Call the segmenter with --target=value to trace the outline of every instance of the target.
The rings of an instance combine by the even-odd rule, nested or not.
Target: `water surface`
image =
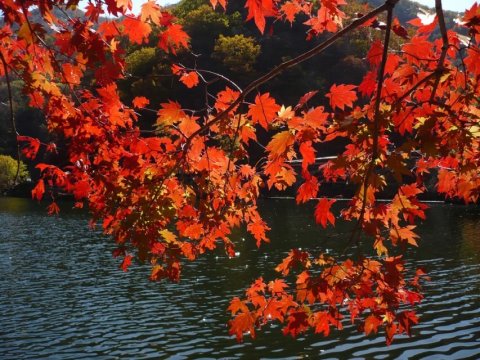
[[[44,207],[24,199],[0,198],[0,359],[190,359],[246,358],[281,359],[320,358],[329,359],[479,359],[480,352],[480,208],[437,204],[430,209],[427,221],[419,227],[422,237],[420,249],[415,253],[410,250],[408,256],[415,264],[426,267],[432,280],[425,285],[426,298],[418,308],[421,323],[413,329],[413,338],[399,337],[390,347],[385,346],[384,334],[366,337],[350,326],[342,331],[335,331],[327,338],[310,333],[295,340],[281,335],[281,326],[269,325],[259,332],[256,340],[239,343],[229,335],[226,324],[229,319],[226,309],[231,298],[240,295],[253,280],[262,275],[268,279],[274,275],[272,270],[293,246],[334,253],[342,249],[348,236],[348,227],[340,223],[337,228],[325,231],[313,224],[311,207],[297,208],[289,200],[268,200],[262,205],[271,230],[272,244],[257,250],[252,240],[240,231],[235,236],[240,254],[237,258],[229,259],[220,251],[186,265],[180,284],[148,282],[148,266],[135,266],[127,274],[118,269],[119,261],[111,257],[113,243],[98,232],[87,229],[87,215],[65,208],[59,217],[47,217]]]

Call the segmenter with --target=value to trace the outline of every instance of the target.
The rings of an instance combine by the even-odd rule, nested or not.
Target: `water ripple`
[[[422,321],[413,331],[413,337],[402,336],[387,348],[382,334],[366,337],[356,332],[353,325],[340,332],[334,331],[329,338],[309,335],[295,339],[282,336],[278,324],[268,325],[258,335],[257,340],[238,343],[228,335],[227,323],[229,316],[226,310],[229,299],[242,293],[247,285],[260,275],[270,276],[275,266],[291,247],[299,246],[335,252],[342,248],[341,237],[349,231],[347,227],[321,233],[312,224],[306,208],[301,210],[276,202],[266,209],[272,229],[273,247],[258,250],[250,241],[239,241],[239,257],[229,260],[221,251],[187,264],[181,284],[153,283],[147,282],[148,268],[139,265],[127,273],[118,270],[118,261],[111,257],[112,244],[100,234],[87,230],[85,216],[67,212],[56,218],[49,217],[31,205],[21,204],[24,210],[18,211],[4,199],[0,199],[0,252],[3,256],[0,262],[0,304],[0,359],[192,359],[231,359],[244,358],[285,359],[313,358],[334,359],[480,359],[480,241],[478,237],[480,226],[480,211],[470,208],[460,220],[454,207],[435,207],[430,222],[423,225],[422,245],[415,255],[418,265],[426,267],[432,280],[425,284],[426,299],[417,307]],[[239,232],[238,239],[247,236]]]

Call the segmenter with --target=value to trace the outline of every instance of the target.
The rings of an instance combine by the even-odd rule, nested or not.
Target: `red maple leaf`
[[[246,0],[246,4],[245,6],[248,10],[247,21],[253,19],[257,27],[263,35],[265,28],[266,22],[265,17],[272,17],[276,16],[277,12],[273,0]]]
[[[132,102],[133,106],[140,109],[141,108],[143,108],[148,105],[150,101],[145,97],[141,96],[139,97],[135,97]]]
[[[353,107],[353,102],[357,100],[357,93],[352,90],[358,88],[354,85],[338,85],[334,84],[331,88],[329,93],[325,96],[330,99],[330,104],[333,109],[338,108],[344,110],[346,106]]]
[[[323,199],[320,199],[315,209],[315,214],[314,212],[316,222],[326,228],[329,221],[332,225],[335,225],[335,217],[331,211],[330,210],[331,207],[335,200],[329,200],[325,198],[321,198]]]
[[[174,54],[176,54],[176,50],[182,48],[188,48],[189,37],[187,33],[183,29],[181,25],[177,24],[173,24],[168,26],[166,30],[160,34],[160,38],[157,46],[167,52],[169,51]]]
[[[270,93],[266,93],[261,95],[257,95],[255,99],[255,103],[249,106],[248,114],[252,119],[253,123],[259,123],[263,128],[268,129],[268,126],[273,120],[275,118],[280,107],[276,102],[274,98],[270,97]]]
[[[135,17],[128,16],[123,19],[122,23],[124,27],[124,33],[128,36],[131,41],[135,43],[140,44],[147,41],[152,29],[150,25],[146,23]]]

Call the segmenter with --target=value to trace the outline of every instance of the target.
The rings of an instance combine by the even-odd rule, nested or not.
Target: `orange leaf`
[[[158,46],[166,52],[170,51],[171,53],[176,54],[176,50],[182,48],[188,48],[188,44],[189,38],[188,34],[184,31],[181,25],[177,24],[172,24],[162,33],[160,35]]]
[[[270,230],[270,229],[265,223],[263,220],[257,220],[257,221],[250,223],[247,225],[247,229],[254,237],[256,239],[256,243],[257,247],[259,247],[262,241],[267,242],[268,244],[269,240],[266,235],[266,231]]]
[[[141,11],[140,18],[142,22],[146,22],[149,18],[154,24],[159,25],[160,25],[160,19],[162,16],[161,11],[159,5],[156,4],[154,0],[148,0],[150,1],[144,3],[141,7]]]
[[[141,96],[139,97],[135,97],[132,102],[133,106],[139,109],[142,108],[143,108],[149,104],[149,100],[145,97]]]
[[[325,198],[321,198],[323,199],[320,199],[315,209],[315,219],[318,224],[321,224],[326,229],[327,225],[329,221],[332,225],[335,225],[335,217],[331,211],[330,212],[331,205],[336,201],[334,200],[329,200]]]
[[[37,199],[39,201],[41,200],[45,191],[44,179],[40,179],[37,184],[31,192],[32,193],[32,197],[33,199]]]
[[[382,320],[378,319],[376,316],[372,315],[370,315],[365,319],[364,330],[366,335],[368,335],[372,332],[377,333],[378,331],[378,327],[382,324]]]
[[[274,279],[276,280],[272,281],[268,284],[268,287],[270,291],[272,294],[273,295],[283,294],[288,286],[283,279]]]
[[[302,163],[302,169],[305,170],[307,169],[308,165],[316,163],[315,162],[315,150],[312,145],[311,141],[309,141],[301,143],[299,150],[303,158]]]
[[[331,88],[329,93],[325,96],[330,99],[330,104],[333,109],[338,108],[344,110],[345,106],[353,107],[353,102],[357,99],[357,95],[355,91],[352,90],[357,87],[353,85],[338,85],[334,84]]]
[[[291,1],[289,1],[282,5],[281,10],[287,20],[292,24],[295,18],[295,16],[299,11],[299,6],[298,4]]]
[[[190,71],[192,72],[184,72],[180,78],[180,81],[184,84],[189,88],[192,88],[199,84],[199,79],[197,73],[194,71]]]
[[[380,63],[382,58],[383,52],[383,45],[381,41],[377,40],[372,43],[372,44],[368,52],[366,57],[368,62],[374,67],[378,66]]]
[[[274,6],[273,0],[247,0],[245,6],[248,10],[247,21],[253,19],[254,19],[256,25],[262,34],[264,33],[266,22],[265,17],[271,17],[276,16],[277,12]]]
[[[238,315],[231,321],[230,320],[230,325],[229,334],[235,335],[239,342],[243,340],[244,333],[250,333],[251,338],[255,338],[255,318],[253,314],[249,312],[245,312],[247,313],[242,313]]]
[[[62,65],[63,71],[63,75],[65,76],[65,80],[70,84],[76,85],[80,84],[80,80],[82,75],[82,73],[78,67],[73,65],[69,63],[66,63]]]
[[[122,23],[124,27],[124,33],[128,36],[131,41],[135,43],[140,44],[147,41],[152,29],[150,25],[144,22],[137,18],[128,16],[123,19]]]
[[[297,204],[306,202],[311,199],[316,197],[318,192],[319,186],[318,179],[314,176],[312,176],[307,180],[298,188],[297,193],[296,200]]]
[[[247,313],[250,311],[244,301],[241,301],[238,297],[234,297],[231,301],[229,306],[227,310],[229,310],[233,316],[234,315],[238,313],[238,312]]]
[[[269,151],[272,158],[276,158],[282,156],[290,147],[294,142],[295,136],[289,131],[288,130],[275,134],[272,139],[266,147],[267,150]]]
[[[210,2],[214,9],[215,7],[216,9],[216,5],[219,4],[223,7],[224,10],[226,10],[227,1],[225,0],[210,0]]]
[[[276,116],[278,111],[280,110],[280,106],[276,102],[274,98],[271,98],[269,93],[266,93],[262,95],[257,95],[255,99],[255,104],[249,106],[248,116],[250,116],[254,124],[259,123],[263,128],[268,129],[268,126],[273,120]]]
[[[123,260],[120,266],[124,272],[126,272],[128,271],[128,267],[131,266],[131,261],[133,257],[132,255],[125,255]]]
[[[157,124],[171,125],[180,121],[181,119],[186,118],[186,114],[182,109],[180,104],[178,102],[170,101],[169,99],[168,103],[161,103],[162,108],[157,112],[158,117],[157,120]]]
[[[60,210],[59,206],[54,202],[52,202],[47,208],[48,214],[50,215],[59,214]]]
[[[406,241],[410,244],[414,246],[418,246],[416,240],[420,237],[412,231],[415,229],[416,225],[409,225],[405,227],[391,229],[390,234],[390,236],[395,243],[397,239],[398,240]]]

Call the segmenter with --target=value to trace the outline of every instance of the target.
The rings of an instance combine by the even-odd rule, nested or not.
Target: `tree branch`
[[[357,224],[352,233],[352,236],[349,242],[349,246],[353,241],[358,231],[363,223],[365,215],[367,202],[367,192],[370,179],[374,169],[376,160],[378,157],[378,140],[380,128],[379,126],[380,120],[380,110],[381,98],[384,80],[386,63],[387,61],[390,38],[392,25],[393,9],[397,1],[393,1],[391,2],[387,1],[388,8],[386,30],[381,64],[378,70],[376,94],[374,108],[373,131],[373,139],[371,159],[364,177],[363,185],[362,204]]]
[[[16,185],[19,175],[20,169],[20,146],[17,138],[18,134],[16,127],[14,116],[13,101],[13,96],[11,87],[11,83],[9,75],[8,66],[5,58],[2,52],[0,50],[0,59],[3,65],[4,69],[5,76],[7,84],[7,88],[9,100],[9,104],[10,118],[11,126],[15,136],[16,147],[17,151],[17,168],[15,177],[13,183],[12,188]]]
[[[429,101],[433,101],[435,97],[435,94],[440,82],[441,76],[444,70],[443,67],[449,46],[447,33],[441,0],[435,0],[435,8],[439,23],[439,26],[442,38],[442,51],[440,57],[438,61],[436,72],[437,73],[435,82],[432,89],[432,93]]]
[[[328,39],[310,50],[288,61],[282,63],[264,75],[250,83],[233,103],[227,108],[192,134],[190,136],[185,145],[185,148],[188,148],[193,138],[207,130],[207,129],[221,120],[231,111],[245,99],[245,97],[258,87],[276,77],[284,71],[305,61],[319,54],[348,33],[354,30],[372,18],[386,10],[393,7],[399,0],[388,0],[383,4],[362,17],[355,20],[350,24],[338,32],[333,35]]]

